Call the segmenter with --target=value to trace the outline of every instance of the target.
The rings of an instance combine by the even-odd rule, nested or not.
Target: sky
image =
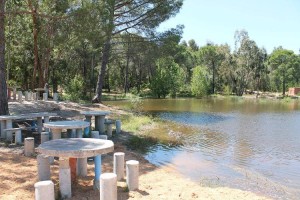
[[[300,43],[300,0],[184,0],[183,6],[180,11],[176,16],[161,24],[158,30],[161,31],[176,27],[176,25],[181,24],[185,25],[183,36],[183,40],[194,39],[199,46],[203,46],[209,41],[218,44],[229,44],[234,50],[234,35],[235,31],[244,29],[248,32],[250,39],[254,40],[258,46],[266,48],[267,52],[271,53],[275,47],[281,46],[286,49],[292,50],[299,55]]]

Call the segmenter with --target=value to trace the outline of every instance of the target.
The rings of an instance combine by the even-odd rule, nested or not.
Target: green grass
[[[147,125],[151,125],[149,124],[153,123],[153,119],[151,117],[143,115],[134,115],[130,114],[128,115],[123,115],[121,119],[122,123],[122,129],[127,131],[130,132],[134,132],[134,133],[139,131],[142,126]]]

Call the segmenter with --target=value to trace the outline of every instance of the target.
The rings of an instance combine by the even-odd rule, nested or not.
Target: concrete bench
[[[15,136],[15,143],[17,144],[21,144],[22,142],[21,128],[7,128],[9,129],[4,129],[4,130],[6,137],[6,141],[12,141],[13,137],[13,133]]]

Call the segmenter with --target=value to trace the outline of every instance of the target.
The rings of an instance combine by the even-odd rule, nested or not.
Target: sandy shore
[[[247,200],[264,199],[269,199],[247,191],[224,187],[204,187],[181,176],[181,175],[167,167],[157,167],[151,164],[137,153],[127,150],[120,140],[115,140],[115,152],[121,151],[126,153],[125,160],[135,159],[140,161],[140,179],[139,191],[127,192],[125,180],[118,182],[118,200],[130,199],[161,200],[165,199],[172,200],[180,199],[184,200],[193,199],[243,199]],[[15,148],[0,147],[0,200],[7,200],[34,199],[34,183],[37,182],[37,166],[36,157],[25,157],[22,153],[23,147]],[[13,113],[20,113],[46,111],[56,112],[65,118],[78,118],[78,110],[94,109],[111,110],[116,115],[121,115],[122,111],[113,109],[102,105],[93,105],[93,107],[83,106],[73,103],[63,103],[59,104],[42,102],[38,103],[18,104],[20,103],[10,103],[10,111]],[[84,178],[79,178],[77,182],[72,185],[72,199],[77,200],[90,200],[99,199],[99,191],[93,191],[93,162],[88,162],[88,176]],[[103,156],[103,164],[102,168],[103,172],[112,172],[113,153]],[[52,180],[57,186],[58,174],[58,162],[56,161],[51,167]]]

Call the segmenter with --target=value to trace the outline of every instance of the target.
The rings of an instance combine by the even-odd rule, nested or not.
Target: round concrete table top
[[[84,128],[90,126],[90,123],[85,121],[55,121],[57,122],[52,122],[44,123],[43,126],[47,128],[54,129],[75,129]]]
[[[45,88],[36,88],[33,90],[38,91],[45,91]]]
[[[0,120],[15,119],[19,119],[34,118],[48,116],[57,116],[57,113],[39,112],[41,113],[31,113],[16,115],[4,115],[0,116]]]
[[[95,156],[102,154],[107,154],[105,153],[113,152],[114,148],[114,144],[112,141],[108,140],[97,139],[89,138],[71,138],[67,139],[61,139],[51,140],[43,143],[36,148],[36,152],[49,156],[64,157],[83,158]]]
[[[82,114],[86,116],[103,116],[107,115],[111,113],[110,111],[80,111],[80,114]]]

